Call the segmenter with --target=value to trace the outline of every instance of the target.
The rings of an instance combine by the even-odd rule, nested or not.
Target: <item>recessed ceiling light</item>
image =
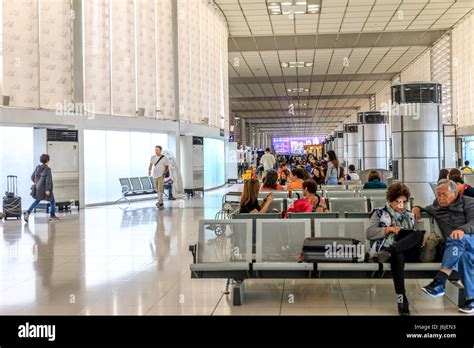
[[[313,62],[295,61],[291,62],[282,62],[281,65],[282,68],[298,68],[311,67],[315,64]]]

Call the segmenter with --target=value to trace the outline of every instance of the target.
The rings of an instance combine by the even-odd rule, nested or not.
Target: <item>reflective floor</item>
[[[232,307],[231,296],[223,294],[225,280],[202,280],[190,279],[189,264],[193,261],[187,246],[197,241],[197,221],[202,218],[212,218],[220,208],[223,192],[239,189],[230,187],[206,193],[204,198],[166,202],[164,211],[157,211],[153,201],[134,202],[129,208],[126,204],[91,208],[60,214],[61,221],[49,223],[45,212],[38,212],[30,218],[29,225],[19,221],[0,222],[0,232],[3,238],[0,243],[0,315],[78,315],[129,314],[154,315],[396,315],[396,301],[391,280],[246,280],[246,298],[243,306]],[[446,298],[432,299],[421,293],[420,286],[426,284],[426,280],[407,280],[407,287],[413,315],[458,315],[457,307]]]

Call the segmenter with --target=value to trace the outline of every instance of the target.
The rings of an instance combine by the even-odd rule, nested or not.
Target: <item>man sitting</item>
[[[446,247],[443,257],[441,269],[435,276],[433,281],[421,289],[427,294],[433,297],[441,296],[445,294],[445,285],[448,278],[454,270],[459,272],[463,284],[466,292],[466,301],[458,310],[464,313],[474,313],[474,276],[473,278],[474,266],[474,198],[463,196],[458,193],[455,182],[445,179],[443,179],[438,182],[436,190],[436,198],[433,204],[424,208],[418,207],[413,207],[413,212],[418,220],[422,211],[426,212],[435,219],[442,233],[446,240]]]

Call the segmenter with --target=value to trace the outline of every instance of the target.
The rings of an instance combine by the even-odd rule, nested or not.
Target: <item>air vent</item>
[[[72,130],[52,129],[48,129],[47,132],[47,141],[52,141],[73,142],[78,142],[78,131],[76,130]]]

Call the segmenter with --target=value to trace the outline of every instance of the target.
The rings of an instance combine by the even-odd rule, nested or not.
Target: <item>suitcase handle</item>
[[[11,192],[12,193],[16,196],[18,195],[18,185],[17,180],[18,180],[17,176],[13,175],[8,175],[7,178],[7,192]]]

